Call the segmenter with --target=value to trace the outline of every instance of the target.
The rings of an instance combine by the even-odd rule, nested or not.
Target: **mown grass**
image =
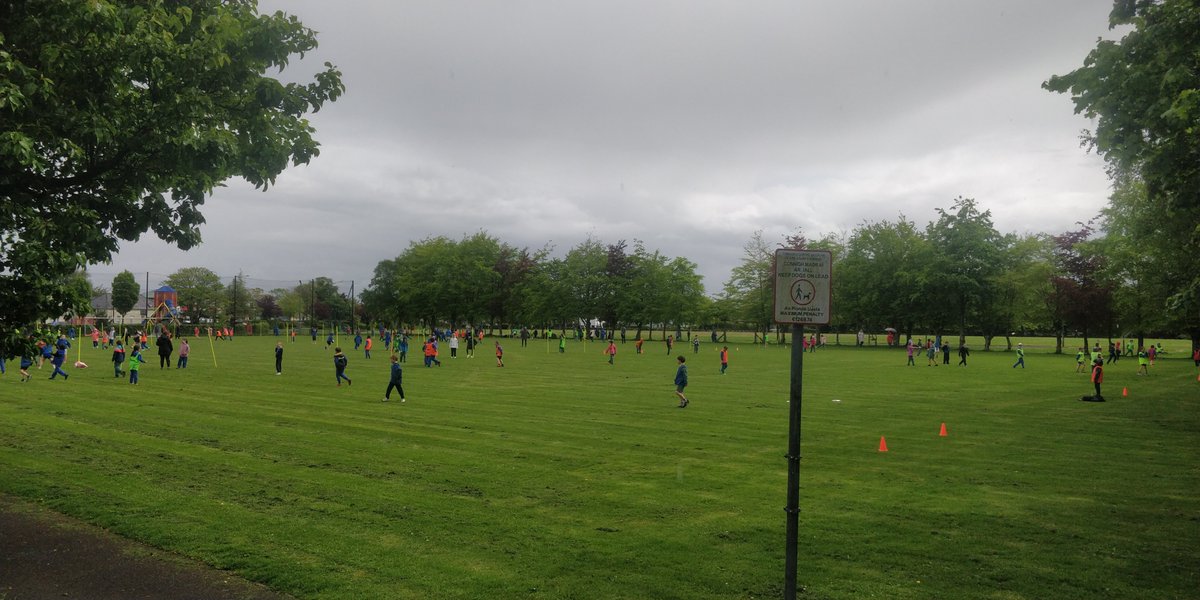
[[[305,340],[286,344],[284,376],[273,375],[273,338],[241,338],[215,345],[216,367],[206,341],[195,342],[187,371],[144,369],[139,387],[112,378],[108,354],[85,347],[81,355],[93,367],[52,383],[45,368],[30,383],[19,384],[13,370],[0,379],[0,490],[241,574],[302,598],[773,598],[782,594],[789,352],[734,341],[729,375],[719,376],[715,345],[675,348],[689,358],[691,406],[680,411],[672,394],[675,363],[658,341],[638,357],[626,343],[610,368],[596,343],[571,342],[565,355],[537,340],[525,348],[505,339],[506,368],[496,368],[489,341],[474,359],[442,357],[445,367],[425,369],[415,357],[405,367],[406,404],[380,402],[387,379],[387,355],[349,352],[354,386],[335,387],[330,352]],[[806,599],[886,598],[1194,598],[1200,586],[1200,383],[1190,360],[1160,360],[1151,377],[1135,377],[1135,359],[1108,367],[1103,404],[1078,402],[1091,388],[1070,357],[1030,352],[1025,370],[1011,369],[1012,353],[975,353],[968,366],[906,367],[903,350],[830,348],[806,355],[801,490],[800,584]],[[1024,340],[1032,348],[1052,348],[1053,340]],[[876,450],[885,435],[890,452]]]

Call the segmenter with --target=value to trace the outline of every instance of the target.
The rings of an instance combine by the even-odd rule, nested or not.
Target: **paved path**
[[[166,552],[122,538],[104,530],[9,496],[0,495],[0,600],[88,599],[93,600],[285,600],[291,598],[223,571],[216,570]]]

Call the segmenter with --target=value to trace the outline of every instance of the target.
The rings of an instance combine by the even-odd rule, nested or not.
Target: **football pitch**
[[[643,355],[623,343],[611,367],[600,343],[569,341],[563,354],[554,342],[503,339],[506,366],[497,368],[490,336],[471,359],[442,347],[442,367],[424,368],[417,343],[403,366],[406,402],[381,402],[389,373],[388,354],[377,349],[369,361],[343,336],[353,385],[335,386],[332,350],[305,337],[285,344],[283,375],[274,375],[274,337],[243,337],[219,343],[193,338],[189,368],[160,370],[152,344],[137,387],[113,376],[110,354],[78,339],[68,362],[81,358],[90,369],[70,369],[70,381],[48,381],[49,364],[20,384],[14,360],[0,379],[0,491],[253,579],[300,598],[539,598],[554,599],[779,598],[783,591],[789,351],[732,340],[728,374],[719,374],[718,344],[678,345],[670,355],[661,341],[647,342]],[[1054,340],[1026,339],[1026,369],[1012,369],[1013,353],[974,351],[967,366],[907,364],[904,349],[829,347],[804,355],[799,581],[801,599],[1157,599],[1198,597],[1200,575],[1200,380],[1182,341],[1144,377],[1131,357],[1106,367],[1103,404],[1080,402],[1093,388],[1071,355],[1048,354]],[[678,409],[674,392],[675,354],[687,357],[690,407]]]

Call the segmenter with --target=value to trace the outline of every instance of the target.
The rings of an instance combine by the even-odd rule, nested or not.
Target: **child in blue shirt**
[[[401,404],[406,401],[404,391],[402,387],[402,370],[399,364],[399,357],[394,354],[391,357],[391,370],[389,383],[385,392],[384,402],[389,401],[392,390],[395,389],[399,392]]]
[[[685,408],[690,403],[684,394],[684,390],[688,383],[688,377],[687,368],[685,364],[686,358],[679,354],[677,361],[679,365],[677,371],[674,382],[676,386],[676,394],[680,400],[679,408]]]

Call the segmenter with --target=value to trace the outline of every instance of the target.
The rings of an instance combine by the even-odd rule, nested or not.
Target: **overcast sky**
[[[226,277],[242,272],[256,279],[290,281],[325,276],[365,288],[378,261],[398,256],[413,241],[441,234],[455,239],[482,230],[517,247],[553,245],[559,256],[591,235],[603,242],[643,240],[648,248],[695,261],[710,293],[718,292],[756,229],[773,241],[800,227],[809,238],[903,215],[923,227],[959,196],[977,199],[1001,232],[1062,232],[1094,216],[1105,204],[1109,190],[1100,159],[1079,147],[1079,133],[1091,123],[1074,113],[1070,98],[1041,90],[1043,80],[1078,67],[1099,37],[1115,37],[1106,27],[1111,3],[1101,0],[732,1],[728,0],[543,1],[261,0],[263,12],[283,9],[318,31],[319,49],[284,72],[287,79],[309,78],[326,59],[343,71],[346,95],[310,118],[323,148],[311,164],[287,170],[266,194],[234,180],[205,203],[204,244],[184,254],[154,239],[125,244],[111,265],[94,265],[96,284],[107,285],[118,270],[167,274],[186,266],[204,266]]]

